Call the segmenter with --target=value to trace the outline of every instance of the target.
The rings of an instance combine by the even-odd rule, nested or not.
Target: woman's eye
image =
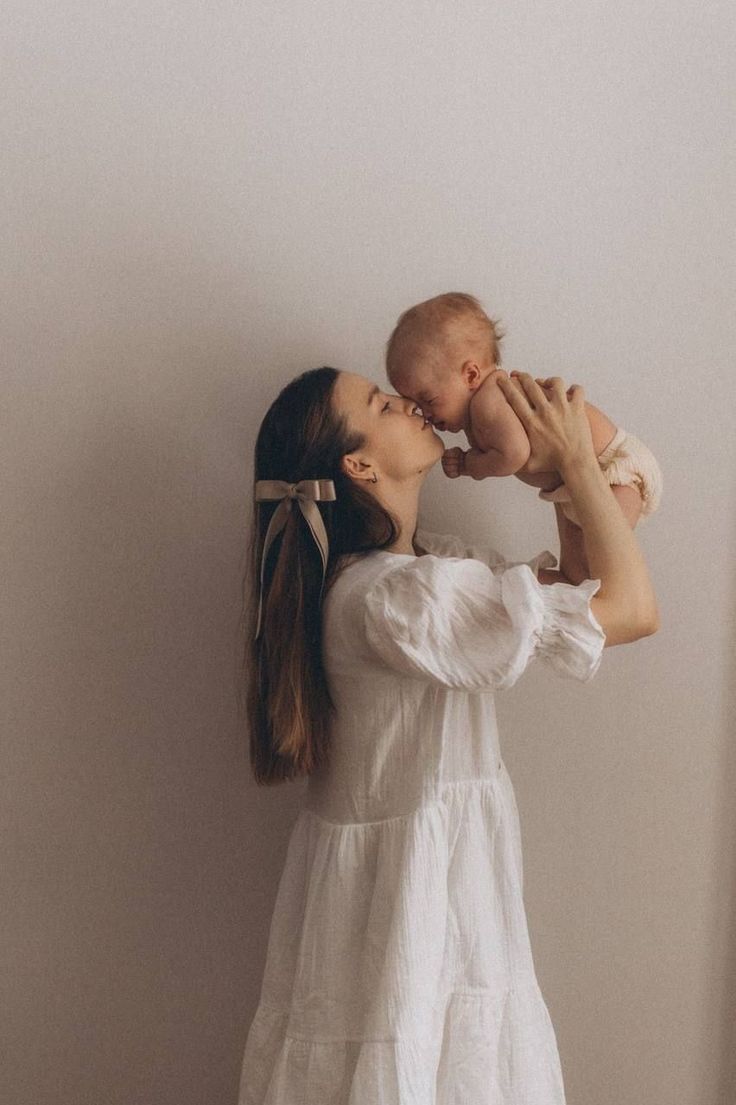
[[[385,412],[388,407],[389,409],[390,403],[390,401],[387,401],[382,408],[382,413]]]

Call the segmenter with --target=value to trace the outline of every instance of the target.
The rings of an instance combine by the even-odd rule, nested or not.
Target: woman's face
[[[382,390],[368,378],[348,372],[340,372],[334,386],[332,400],[333,409],[345,418],[350,429],[365,437],[364,447],[342,458],[346,473],[352,477],[372,480],[374,471],[379,479],[400,482],[426,473],[444,453],[444,443],[424,417],[420,407],[410,399]]]

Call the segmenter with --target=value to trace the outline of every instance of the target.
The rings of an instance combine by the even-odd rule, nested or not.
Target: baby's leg
[[[611,490],[616,498],[623,513],[629,523],[630,527],[634,529],[639,519],[642,509],[642,502],[641,495],[637,487],[617,485],[611,485]]]
[[[567,516],[566,510],[569,509],[569,504],[554,503],[561,539],[561,547],[560,570],[571,583],[577,584],[586,579],[591,578],[582,528]],[[641,496],[637,488],[629,486],[611,485],[611,490],[631,528],[634,529],[640,516],[642,507]]]
[[[561,504],[554,503],[560,540],[560,551],[559,570],[569,582],[576,585],[586,579],[590,578],[590,574],[582,529],[567,517]]]

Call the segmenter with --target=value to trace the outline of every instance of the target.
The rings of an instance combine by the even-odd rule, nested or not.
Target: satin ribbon
[[[306,479],[294,483],[278,480],[258,480],[255,485],[255,501],[282,500],[271,518],[266,532],[261,560],[258,617],[255,638],[259,637],[261,630],[265,565],[271,544],[283,527],[292,508],[292,499],[296,501],[318,547],[322,562],[322,580],[319,599],[321,603],[328,558],[328,538],[320,512],[316,505],[317,501],[336,501],[335,483],[331,480]]]

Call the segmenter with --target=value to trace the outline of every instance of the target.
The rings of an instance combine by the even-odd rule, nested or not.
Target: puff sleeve
[[[576,586],[562,582],[542,586],[528,563],[493,569],[478,560],[429,554],[393,566],[372,583],[364,597],[365,631],[369,649],[377,661],[392,670],[450,688],[481,692],[504,689],[513,685],[536,655],[562,676],[586,682],[594,677],[601,660],[606,636],[590,609],[590,598],[600,589],[600,580],[587,580]]]

